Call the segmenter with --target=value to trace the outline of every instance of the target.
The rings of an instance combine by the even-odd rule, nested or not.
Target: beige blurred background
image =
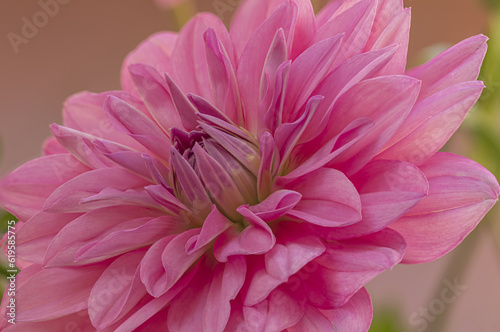
[[[66,0],[67,4],[61,6],[58,13],[25,44],[19,45],[19,53],[15,53],[8,37],[10,31],[20,35],[24,16],[30,20],[41,9],[37,0],[2,0],[0,4],[0,133],[1,143],[0,176],[40,154],[41,143],[49,134],[48,126],[54,122],[61,123],[61,110],[64,100],[72,94],[84,90],[97,92],[119,88],[119,75],[122,59],[141,41],[154,32],[171,29],[175,26],[174,16],[169,11],[156,8],[152,0],[126,0],[88,1]],[[500,259],[491,234],[486,232],[479,232],[480,244],[472,250],[473,259],[465,274],[457,276],[460,284],[464,284],[468,287],[454,302],[446,305],[451,318],[442,331],[457,332],[500,332]],[[404,2],[412,8],[412,24],[409,63],[417,63],[425,48],[438,43],[450,45],[475,34],[486,32],[486,12],[478,0],[414,0]],[[384,307],[392,307],[400,312],[400,320],[407,325],[413,312],[418,312],[419,308],[429,306],[440,289],[444,287],[444,272],[454,253],[435,262],[417,266],[401,266],[381,276],[368,286],[373,298],[377,316]],[[213,0],[198,1],[198,9],[215,11]],[[224,3],[234,3],[234,0],[218,0]]]

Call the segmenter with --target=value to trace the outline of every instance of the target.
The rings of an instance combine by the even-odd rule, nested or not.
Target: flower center
[[[231,220],[238,223],[242,221],[242,216],[235,210],[240,206],[246,204],[253,205],[257,203],[257,175],[260,162],[259,148],[247,133],[226,122],[217,124],[200,122],[200,126],[188,133],[177,128],[172,128],[171,168],[171,176],[170,180],[175,196],[194,213],[190,218],[196,224],[201,225],[210,212],[213,205],[217,206],[218,210]]]

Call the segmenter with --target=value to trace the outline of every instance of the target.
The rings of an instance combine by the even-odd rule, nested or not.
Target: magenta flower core
[[[18,168],[0,182],[0,203],[18,218],[17,255],[22,270],[17,278],[16,325],[7,322],[9,294],[3,296],[1,329],[7,331],[57,331],[77,327],[84,331],[267,331],[368,331],[372,317],[372,305],[364,284],[399,263],[420,263],[435,260],[459,245],[497,201],[500,186],[492,174],[476,162],[454,154],[438,152],[456,130],[482,92],[483,84],[476,80],[486,49],[486,36],[468,38],[422,66],[405,71],[411,12],[398,0],[333,0],[315,16],[311,3],[305,0],[246,0],[236,12],[229,32],[219,19],[208,12],[197,15],[178,33],[168,32],[152,35],[126,58],[122,72],[122,90],[99,94],[83,92],[68,98],[64,108],[64,125],[51,125],[53,135],[44,146],[44,155]]]

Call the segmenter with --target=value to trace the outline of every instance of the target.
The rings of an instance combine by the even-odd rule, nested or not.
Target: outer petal
[[[84,212],[92,210],[92,204],[80,204],[80,200],[96,195],[106,188],[113,188],[119,190],[135,189],[144,187],[150,183],[127,171],[117,168],[103,168],[87,172],[75,177],[58,188],[48,197],[43,207],[44,211],[51,212],[64,212],[62,213]]]
[[[308,305],[304,315],[298,323],[287,330],[289,332],[315,331],[334,331],[335,328],[330,320],[326,318],[324,314],[323,314],[317,309],[314,306]],[[336,330],[340,332],[344,330]],[[350,329],[346,331],[351,331]]]
[[[230,33],[238,55],[241,55],[247,43],[251,39],[252,35],[267,18],[272,15],[273,11],[286,1],[284,0],[247,0],[239,7],[233,18]],[[312,5],[309,0],[293,0],[299,9],[298,15],[297,24],[294,30],[293,50],[292,55],[294,58],[304,50],[308,45],[315,31],[314,19],[314,13]]]
[[[110,95],[106,100],[104,107],[109,120],[116,130],[129,135],[142,145],[154,153],[163,160],[168,161],[169,156],[168,151],[170,144],[168,137],[159,127],[156,123],[133,106],[125,101]]]
[[[391,226],[405,237],[408,247],[404,260],[405,263],[420,263],[432,261],[444,255],[455,247],[475,228],[478,223],[497,201],[500,190],[498,183],[494,176],[480,165],[466,158],[448,153],[438,153],[423,164],[421,168],[428,179],[430,187],[429,194],[424,200]]]
[[[8,332],[29,332],[52,331],[56,331],[61,329],[61,327],[69,331],[73,330],[81,332],[95,332],[95,327],[92,325],[88,315],[87,310],[81,310],[83,311],[41,322],[16,322],[16,324],[8,324],[6,328],[1,331]]]
[[[409,163],[397,161],[381,160],[377,160],[369,163],[359,172],[351,178],[360,194],[362,205],[362,213],[363,219],[358,223],[345,227],[338,228],[328,234],[328,239],[344,239],[357,237],[379,231],[386,227],[398,219],[416,205],[427,195],[429,187],[426,177],[417,167]],[[325,230],[319,230],[320,234]]]
[[[139,251],[132,251],[116,259],[102,274],[96,282],[89,296],[89,315],[94,326],[99,330],[106,328],[128,313],[139,301],[143,297],[147,294],[145,287],[140,281],[138,271],[138,267],[141,260],[144,256],[145,250]]]
[[[233,58],[232,45],[227,31],[224,25],[219,18],[214,15],[207,13],[201,13],[196,16],[182,29],[180,33],[172,55],[172,62],[174,77],[182,90],[186,93],[190,92],[200,96],[213,103],[212,91],[209,84],[210,80],[205,53],[205,42],[203,36],[205,32],[208,28],[213,28],[223,44],[231,59]]]
[[[368,331],[371,324],[373,314],[373,310],[370,296],[365,288],[362,288],[354,295],[351,298],[344,306],[333,310],[321,310],[322,313],[331,321],[338,331],[355,331],[364,332]]]
[[[46,253],[44,263],[50,266],[73,265],[78,257],[84,253],[88,255],[94,252],[93,261],[103,260],[137,248],[145,246],[151,243],[151,238],[163,236],[154,231],[163,231],[172,226],[161,213],[144,208],[134,207],[111,207],[92,211],[74,220],[61,229],[51,242]],[[135,234],[134,242],[130,240],[130,233]],[[77,264],[89,264],[84,261]],[[102,249],[108,245],[107,251]],[[157,221],[153,218],[160,216]]]
[[[127,91],[137,93],[128,69],[130,65],[137,63],[153,66],[157,71],[162,73],[165,72],[171,73],[172,69],[171,60],[171,56],[178,37],[176,33],[170,32],[160,32],[151,36],[143,42],[133,51],[127,56],[122,66],[121,77],[122,88]]]
[[[474,81],[458,84],[443,90],[417,103],[409,115],[395,134],[387,143],[380,154],[375,157],[378,159],[390,159],[406,161],[419,165],[440,150],[451,136],[458,128],[464,119],[467,113],[472,107],[478,99],[484,87],[483,83]]]
[[[177,127],[182,128],[181,118],[177,112],[171,97],[167,83],[163,77],[163,71],[157,71],[152,67],[142,64],[129,65],[130,76],[136,89],[146,105],[149,111],[157,123],[168,136],[172,127]]]
[[[24,223],[22,227],[18,231],[16,240],[17,242],[17,250],[16,255],[20,258],[27,261],[39,264],[43,264],[45,253],[50,243],[63,227],[81,215],[79,214],[57,214],[42,212],[37,214]]]
[[[404,239],[397,232],[386,229],[377,233],[355,239],[329,243],[326,252],[304,268],[305,273],[302,283],[305,289],[309,302],[319,308],[326,309],[332,309],[342,306],[369,281],[384,271],[391,268],[402,260],[406,245]]]
[[[308,127],[301,140],[306,142],[315,136],[320,134],[323,129],[325,129],[326,123],[332,109],[335,103],[341,95],[358,83],[363,80],[377,75],[387,64],[391,60],[398,48],[396,44],[379,50],[364,53],[354,56],[341,64],[331,72],[327,76],[316,88],[311,95],[320,95],[325,97]]]
[[[408,75],[416,78],[422,80],[422,88],[418,99],[423,99],[441,90],[458,83],[475,80],[478,76],[482,61],[485,55],[487,47],[486,42],[488,38],[482,35],[478,35],[463,41],[451,48],[447,50],[428,62],[407,72]]]
[[[411,12],[410,8],[407,8],[394,18],[383,31],[371,48],[373,50],[380,49],[389,45],[398,44],[399,48],[394,57],[386,67],[382,71],[379,75],[404,74],[406,66],[409,40],[410,28]],[[385,2],[400,2],[391,0]],[[374,25],[380,22],[375,21]]]
[[[345,60],[353,56],[362,52],[370,35],[370,31],[372,27],[376,11],[376,1],[364,0],[348,0],[342,5],[324,25],[319,28],[313,40],[315,42],[328,38],[340,33],[345,33],[345,37],[338,55],[335,60],[333,66],[336,66]]]
[[[17,321],[32,321],[50,319],[77,312],[86,309],[88,305],[88,299],[93,286],[106,267],[106,263],[84,267],[72,268],[56,268],[44,269],[37,273],[27,280],[25,284],[18,288],[16,295],[17,309]]]
[[[380,37],[392,22],[400,15],[403,10],[403,0],[378,0],[377,11],[376,15],[372,29],[370,33],[370,37],[367,43],[367,47],[371,47]]]
[[[287,1],[278,7],[272,14],[258,29],[252,36],[245,48],[242,54],[237,71],[237,79],[239,84],[243,107],[246,127],[251,132],[257,131],[257,123],[259,100],[255,97],[260,95],[260,87],[262,75],[266,58],[275,35],[280,28],[284,30],[285,39],[288,43],[293,37],[293,30],[295,26],[298,13],[297,5],[292,1]]]
[[[88,134],[121,144],[143,152],[147,151],[144,147],[132,138],[124,133],[117,131],[109,121],[104,110],[104,104],[107,97],[112,95],[126,101],[138,109],[148,117],[148,112],[145,108],[140,99],[128,93],[120,91],[111,91],[99,94],[84,92],[74,95],[67,99],[64,105],[63,114],[64,125]]]
[[[247,306],[243,306],[243,312],[248,331],[255,332],[267,332],[282,331],[298,323],[305,311],[305,300],[295,298],[294,294],[288,290],[283,288],[280,288],[275,290],[263,301],[251,307]]]
[[[420,81],[404,76],[384,76],[363,81],[344,94],[338,101],[332,112],[328,127],[335,133],[356,118],[363,117],[371,118],[375,123],[369,133],[365,135],[333,163],[334,167],[345,172],[348,176],[353,174],[364,166],[380,149],[390,138],[400,126],[412,108],[416,100],[420,86]]]
[[[0,200],[5,208],[20,219],[25,221],[33,216],[41,210],[47,198],[59,187],[63,184],[89,170],[91,170],[69,154],[57,154],[55,155],[45,156],[31,161],[23,165],[11,173],[0,182]]]

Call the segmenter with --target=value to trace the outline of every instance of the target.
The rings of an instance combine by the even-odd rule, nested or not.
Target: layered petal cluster
[[[497,200],[500,188],[494,176],[477,163],[458,155],[437,152],[456,130],[481,93],[484,85],[476,80],[486,49],[486,37],[479,35],[463,41],[420,67],[405,72],[411,12],[398,0],[335,0],[315,15],[309,0],[246,0],[238,9],[229,32],[218,18],[205,12],[196,16],[178,33],[166,32],[151,36],[126,58],[122,72],[122,91],[76,94],[64,106],[64,125],[51,125],[53,136],[44,145],[44,156],[20,167],[0,182],[0,202],[24,223],[17,235],[17,256],[30,264],[17,276],[17,324],[1,323],[4,331],[53,331],[77,327],[82,331],[269,331],[368,331],[372,316],[372,306],[364,284],[399,263],[418,263],[432,261],[453,249],[474,228]],[[9,297],[5,294],[0,313],[5,318]]]

